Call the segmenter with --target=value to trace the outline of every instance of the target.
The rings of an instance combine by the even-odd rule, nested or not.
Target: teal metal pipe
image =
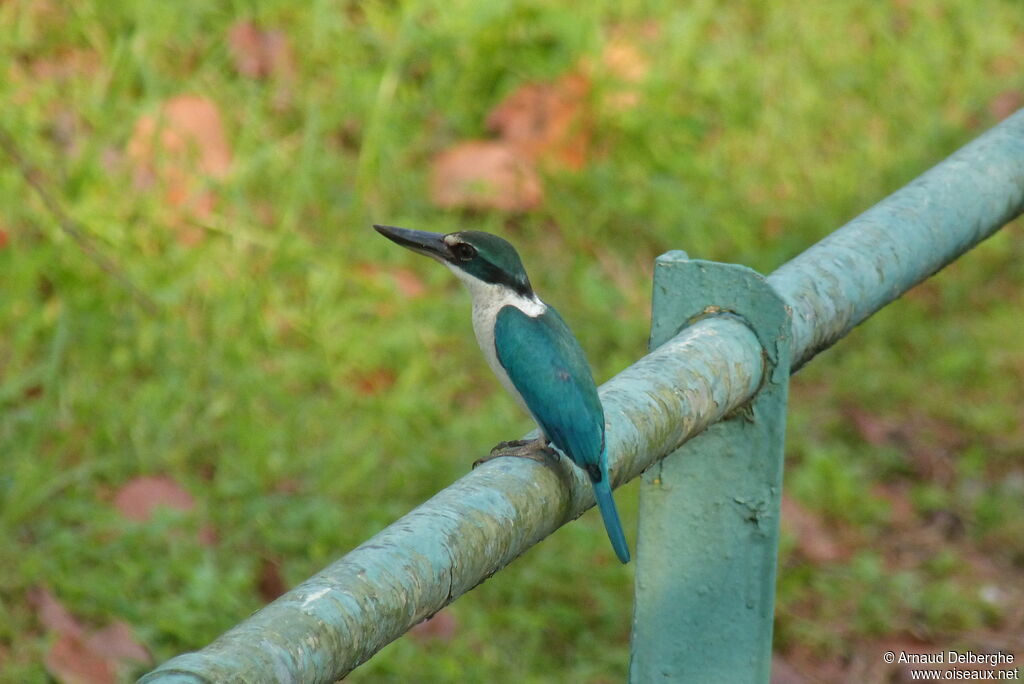
[[[139,680],[146,683],[335,681],[412,626],[468,591],[566,522],[577,517],[594,504],[590,486],[571,466],[548,467],[523,459],[499,459],[482,465],[347,555],[228,632],[202,651],[175,657]],[[793,310],[792,368],[797,369],[871,314],[991,234],[1024,210],[1024,113],[1019,112],[772,274],[768,280]],[[614,482],[623,483],[750,399],[762,382],[762,349],[748,327],[729,317],[712,317],[692,325],[601,387],[608,421],[609,458]]]
[[[486,462],[351,552],[220,637],[204,650],[175,657],[139,680],[147,683],[244,682],[334,682],[413,626],[495,573],[536,543],[594,505],[592,486],[579,469],[564,461],[551,467],[526,459],[503,459]],[[762,351],[754,334],[740,321],[723,317],[700,321],[602,386],[613,482],[620,483],[636,478],[650,463],[746,402],[761,383]]]
[[[768,278],[770,284],[793,309],[792,371],[796,371],[819,352],[831,346],[866,318],[988,237],[1024,211],[1024,110],[1019,111],[939,164],[774,271]]]

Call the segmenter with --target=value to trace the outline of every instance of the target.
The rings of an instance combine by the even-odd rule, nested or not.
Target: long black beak
[[[418,253],[443,261],[448,261],[452,259],[452,254],[448,246],[444,241],[444,235],[440,233],[413,230],[396,227],[379,225],[374,224],[374,229],[378,232],[394,242]]]

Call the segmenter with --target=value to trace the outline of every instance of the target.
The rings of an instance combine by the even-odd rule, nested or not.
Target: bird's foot
[[[490,451],[489,455],[477,460],[473,464],[473,469],[485,462],[502,457],[509,457],[528,458],[548,465],[553,460],[557,461],[558,453],[548,446],[546,439],[539,438],[531,440],[517,440],[500,442]]]

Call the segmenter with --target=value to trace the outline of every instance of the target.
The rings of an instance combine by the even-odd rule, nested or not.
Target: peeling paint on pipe
[[[496,459],[476,469],[356,549],[220,637],[204,650],[175,657],[139,680],[148,684],[195,684],[199,682],[334,682],[413,626],[481,582],[594,503],[590,484],[570,465],[547,466],[524,459]],[[793,308],[793,369],[798,368],[876,311],[1020,214],[1024,200],[1024,111],[1018,113],[776,271],[768,280]],[[762,351],[750,329],[726,316],[699,321],[604,385],[601,392],[607,415],[610,463],[615,483],[626,482],[709,425],[748,401],[761,384]]]

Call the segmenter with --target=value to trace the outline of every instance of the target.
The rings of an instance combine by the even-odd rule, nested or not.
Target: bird
[[[515,456],[541,459],[549,444],[565,455],[588,476],[612,547],[621,563],[629,563],[630,553],[611,490],[608,470],[604,412],[586,356],[575,336],[558,312],[536,295],[517,251],[507,240],[488,232],[469,230],[445,234],[374,224],[375,230],[399,245],[440,262],[464,283],[472,297],[472,322],[476,338],[488,364],[503,386],[532,417],[542,433],[538,439],[500,442],[483,461],[502,456]]]

